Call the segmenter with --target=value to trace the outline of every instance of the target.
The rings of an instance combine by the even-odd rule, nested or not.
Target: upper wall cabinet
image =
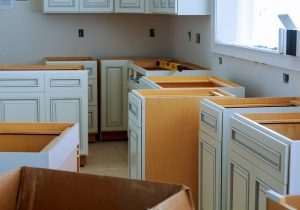
[[[210,15],[210,0],[160,0],[150,0],[151,2],[152,12],[155,13],[167,14],[188,15]]]
[[[148,6],[150,6],[146,4],[148,3],[145,4],[145,0],[116,0],[115,3],[115,12],[120,13],[144,13],[149,12]]]
[[[87,13],[94,13],[109,12],[113,12],[113,0],[44,0],[44,12],[47,13],[80,13],[78,12]]]

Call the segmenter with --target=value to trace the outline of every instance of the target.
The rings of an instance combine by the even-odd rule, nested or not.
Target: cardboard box
[[[0,173],[12,170],[24,166],[38,167],[71,171],[78,171],[78,156],[79,134],[79,127],[78,123],[0,123]]]
[[[190,190],[182,185],[167,184],[126,179],[69,172],[37,168],[23,167],[14,171],[5,173],[0,176],[0,209],[3,210],[147,210],[194,210],[193,203]]]

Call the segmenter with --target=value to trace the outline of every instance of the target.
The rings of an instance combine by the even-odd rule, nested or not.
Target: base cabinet
[[[127,111],[128,103],[127,78],[127,70],[128,60],[106,60],[101,62],[101,132],[114,131],[127,131],[128,115],[128,109]]]

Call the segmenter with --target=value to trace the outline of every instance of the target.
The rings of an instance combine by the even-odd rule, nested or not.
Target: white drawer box
[[[54,73],[52,72],[46,72],[45,75],[45,90],[48,91],[61,91],[62,89],[65,91],[83,91],[87,90],[88,86],[87,81],[87,73],[85,70],[73,71],[71,77],[70,72],[64,71],[58,71]]]
[[[1,73],[0,71],[0,92],[43,92],[44,90],[44,73],[35,72],[27,71],[12,71],[6,72],[2,71]]]
[[[8,171],[21,166],[28,166],[73,171],[78,171],[78,155],[79,133],[79,128],[78,124],[66,123],[67,124],[57,123],[52,124],[50,123],[0,123],[0,172]]]

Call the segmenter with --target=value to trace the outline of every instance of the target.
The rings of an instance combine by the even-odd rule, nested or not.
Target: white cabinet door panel
[[[142,174],[141,168],[142,164],[141,159],[142,159],[141,154],[141,131],[142,133],[141,128],[136,127],[136,125],[130,122],[129,121],[128,130],[128,139],[129,143],[128,152],[129,174],[129,178],[136,179],[142,179],[141,173]]]
[[[115,11],[118,12],[135,13],[144,13],[145,11],[145,0],[117,0],[116,3],[116,7]]]
[[[80,11],[83,12],[113,12],[113,0],[80,0]]]
[[[79,12],[79,1],[77,0],[44,0],[44,12]]]
[[[204,133],[200,131],[199,158],[199,197],[200,210],[219,210],[221,206],[221,176],[222,178],[221,169],[221,143],[216,141]]]
[[[88,127],[89,133],[98,133],[98,115],[97,106],[89,106],[88,109]]]
[[[37,93],[33,94],[23,93],[24,94],[16,93],[9,93],[11,94],[2,93],[0,99],[0,121],[3,122],[41,122],[45,121],[44,97],[42,93],[41,94]]]

